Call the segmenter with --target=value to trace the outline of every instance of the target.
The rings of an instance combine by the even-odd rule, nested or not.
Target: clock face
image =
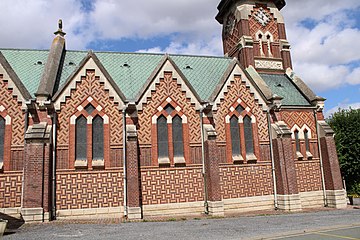
[[[271,16],[262,8],[261,8],[253,15],[256,20],[263,26],[266,26],[271,20]]]

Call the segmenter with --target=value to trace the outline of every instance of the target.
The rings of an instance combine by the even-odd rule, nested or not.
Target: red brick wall
[[[189,167],[187,168],[179,168],[145,169],[141,169],[142,193],[143,205],[176,203],[180,203],[202,201],[204,200],[203,191],[204,193],[202,171],[201,167]]]
[[[319,160],[315,160],[317,161],[296,161],[295,163],[296,169],[297,181],[299,192],[305,192],[318,191],[322,189],[320,164]]]
[[[102,107],[104,112],[109,116],[110,126],[110,154],[112,157],[110,160],[110,166],[118,166],[123,154],[114,154],[112,149],[119,149],[122,145],[122,114],[114,100],[104,88],[104,84],[99,81],[99,78],[93,70],[88,70],[86,76],[82,76],[80,83],[77,83],[77,88],[71,91],[70,98],[67,98],[66,102],[61,104],[61,110],[58,114],[58,119],[59,125],[57,138],[58,148],[68,152],[69,148],[69,141],[70,117],[77,112],[77,107],[90,96]],[[68,163],[59,163],[59,161],[69,161],[68,156],[58,152],[61,157],[58,162],[57,167],[65,167],[62,169],[69,169]],[[104,140],[107,138],[104,135]]]
[[[221,189],[222,195],[224,199],[260,196],[273,194],[273,184],[271,168],[271,164],[257,164],[255,165],[226,165],[220,166],[220,177]]]
[[[0,174],[0,208],[6,208],[21,207],[21,202],[22,180],[22,172],[10,172],[12,173]]]
[[[56,195],[57,197],[56,202],[57,210],[91,208],[114,207],[123,206],[123,174],[121,170],[113,170],[109,171],[72,172],[62,171],[57,172],[57,184]]]

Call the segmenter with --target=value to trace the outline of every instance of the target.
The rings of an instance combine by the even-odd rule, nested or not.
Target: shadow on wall
[[[25,222],[21,217],[21,219],[15,218],[5,214],[1,213],[0,214],[0,219],[7,220],[8,222],[4,235],[8,235],[13,234],[17,231],[16,230],[20,228]]]

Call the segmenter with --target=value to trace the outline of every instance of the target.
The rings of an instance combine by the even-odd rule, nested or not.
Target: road
[[[153,239],[160,240],[175,240],[180,239],[193,240],[226,239],[224,240],[255,239],[279,239],[280,235],[284,239],[360,239],[360,209],[347,209],[345,210],[336,210],[302,213],[298,213],[256,216],[241,216],[229,218],[212,219],[206,218],[201,219],[193,218],[181,221],[155,222],[147,222],[107,224],[82,224],[70,222],[55,222],[39,224],[25,224],[18,229],[13,231],[9,231],[4,237],[5,240],[16,239],[53,239],[122,239],[135,240],[144,239],[149,240]],[[345,235],[351,231],[351,235]]]

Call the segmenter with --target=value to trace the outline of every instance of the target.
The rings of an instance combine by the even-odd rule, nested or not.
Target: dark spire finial
[[[62,27],[63,29],[63,24],[62,19],[59,19],[58,22],[58,30],[53,34],[57,35],[64,36],[67,34],[64,32],[63,33]]]

